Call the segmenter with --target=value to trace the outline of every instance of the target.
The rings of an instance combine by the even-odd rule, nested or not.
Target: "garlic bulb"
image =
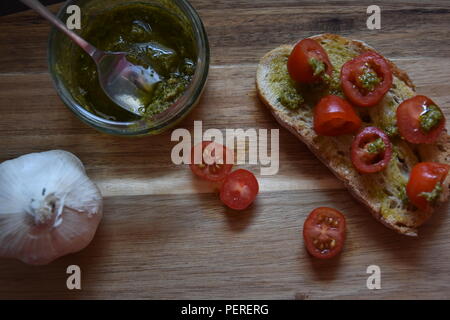
[[[92,239],[102,216],[102,197],[97,187],[86,175],[84,167],[80,160],[69,152],[58,150],[29,154],[0,164],[0,257],[16,258],[28,264],[40,265],[48,263],[61,256],[78,251],[86,247]]]

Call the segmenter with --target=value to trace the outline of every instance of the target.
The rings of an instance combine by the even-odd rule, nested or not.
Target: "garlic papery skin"
[[[82,162],[75,156],[69,152],[58,150],[28,154],[15,159],[6,161],[0,164],[0,257],[16,258],[28,264],[41,265],[49,263],[57,258],[70,253],[76,252],[86,247],[92,241],[102,216],[102,197],[98,188],[87,176]]]

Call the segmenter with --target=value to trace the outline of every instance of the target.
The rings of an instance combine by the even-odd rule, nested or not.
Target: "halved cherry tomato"
[[[320,79],[320,76],[325,73],[331,75],[333,68],[326,52],[319,43],[311,39],[305,39],[297,43],[291,53],[288,59],[287,65],[290,76],[293,80],[302,83],[313,83]]]
[[[196,148],[200,148],[200,145],[194,146],[191,152],[191,162],[190,167],[193,173],[202,178],[211,181],[221,181],[228,175],[232,168],[234,158],[233,154],[229,149],[222,145],[211,141],[203,141],[201,144],[201,153],[199,153],[200,159],[195,159],[195,152]]]
[[[426,211],[430,210],[432,208],[433,202],[431,198],[438,198],[441,193],[434,189],[436,188],[438,184],[442,184],[447,176],[450,168],[450,165],[428,162],[423,162],[415,165],[411,171],[409,180],[406,189],[407,195],[410,202],[420,209]]]
[[[391,69],[387,61],[380,55],[374,52],[369,51],[345,63],[341,70],[341,85],[345,95],[354,104],[363,107],[368,107],[376,105],[382,99],[392,86],[393,78]]]
[[[358,130],[361,126],[361,120],[353,109],[353,107],[345,100],[337,96],[329,95],[321,99],[314,109],[314,129],[317,134],[325,136],[335,136],[349,134]]]
[[[313,256],[322,259],[328,259],[334,257],[342,251],[346,235],[346,223],[344,215],[340,212],[332,208],[324,207],[319,207],[312,211],[304,223],[303,231],[303,235],[307,251]]]
[[[239,210],[243,210],[247,208],[255,199],[259,191],[259,185],[257,180],[254,174],[249,171],[242,169],[238,169],[228,175],[222,185],[220,192],[220,198],[223,203],[232,209]]]
[[[352,163],[360,173],[373,173],[381,171],[387,166],[392,156],[392,145],[387,135],[381,130],[375,127],[366,127],[356,136],[352,144],[351,151],[351,155]]]
[[[445,128],[445,118],[442,112],[434,102],[426,96],[419,95],[402,102],[397,109],[396,116],[397,114],[397,125],[400,133],[408,142],[416,144],[423,143],[428,143],[426,144],[434,143]],[[431,127],[429,122],[425,124],[425,128],[421,123],[424,117],[431,117],[436,114],[440,115],[440,120],[435,122]],[[430,112],[435,113],[430,115]],[[433,119],[428,118],[428,121]]]

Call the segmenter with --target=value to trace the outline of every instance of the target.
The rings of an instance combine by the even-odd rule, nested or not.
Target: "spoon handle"
[[[82,38],[74,32],[68,29],[66,25],[63,23],[44,6],[40,2],[36,0],[19,0],[29,7],[33,9],[50,22],[56,27],[63,32],[68,36],[79,46],[97,62],[104,55],[103,51],[98,49]]]

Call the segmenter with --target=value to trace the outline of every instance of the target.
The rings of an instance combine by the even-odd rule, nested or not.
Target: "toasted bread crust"
[[[256,83],[258,96],[261,100],[270,110],[277,121],[301,140],[315,155],[320,160],[334,173],[337,178],[341,180],[353,196],[367,207],[375,218],[386,226],[396,231],[401,234],[409,236],[417,236],[417,227],[429,218],[430,214],[425,213],[417,220],[417,225],[411,226],[403,225],[395,221],[389,220],[382,216],[379,204],[371,202],[366,193],[363,186],[347,172],[333,166],[331,159],[327,159],[318,147],[314,142],[315,133],[312,128],[308,128],[297,126],[293,120],[286,114],[277,109],[275,100],[265,79],[271,67],[271,62],[275,56],[288,54],[292,51],[293,45],[283,45],[269,52],[261,59],[257,69]],[[425,146],[423,152],[429,155],[428,161],[433,161],[447,163],[450,161],[450,138],[445,132],[438,143],[439,147],[432,150],[427,150],[432,146]],[[311,38],[317,41],[330,40],[334,41],[345,42],[345,46],[351,46],[361,53],[368,51],[377,51],[360,41],[352,40],[333,34],[323,34],[311,37]],[[386,60],[390,63],[394,76],[403,81],[410,89],[414,91],[415,87],[408,75],[393,63],[387,59]],[[445,191],[441,198],[442,201],[446,201],[448,197],[448,186],[450,182],[447,178]]]

